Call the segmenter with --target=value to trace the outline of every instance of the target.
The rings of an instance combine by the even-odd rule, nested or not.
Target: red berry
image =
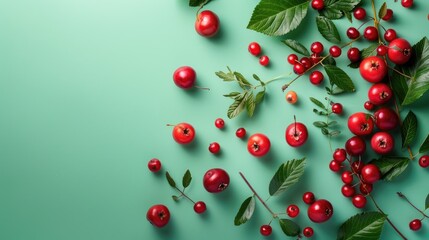
[[[265,56],[261,56],[259,59],[259,61],[260,65],[265,66],[267,66],[268,65],[270,60],[269,57],[264,55]]]
[[[331,47],[330,47],[329,51],[331,56],[335,58],[340,56],[342,52],[341,48],[335,45]]]
[[[158,205],[154,205],[148,209],[146,216],[147,220],[153,225],[160,228],[163,227],[168,224],[168,223],[170,219],[170,214],[169,210],[165,205],[159,204]]]
[[[364,104],[364,108],[369,111],[373,110],[374,108],[374,104],[369,101],[366,101]]]
[[[347,55],[348,59],[352,62],[356,62],[360,60],[360,52],[358,48],[354,47],[353,47],[348,50]]]
[[[426,168],[429,167],[429,157],[428,155],[424,155],[420,157],[419,160],[419,164],[422,168]]]
[[[311,5],[313,9],[318,10],[322,10],[324,7],[324,0],[312,0]]]
[[[293,67],[293,69],[294,73],[298,75],[302,75],[306,70],[306,68],[300,63],[295,63]]]
[[[387,73],[387,66],[385,62],[382,58],[376,56],[372,56],[366,58],[360,63],[359,70],[362,77],[369,82],[374,83],[375,83],[379,82],[383,80]]]
[[[286,129],[285,136],[286,141],[290,146],[294,147],[298,147],[302,145],[307,141],[308,137],[308,131],[306,127],[303,123],[298,122],[294,122],[289,125]]]
[[[304,58],[301,58],[300,63],[305,67],[303,68],[307,69],[313,66],[313,63],[310,58],[306,57],[302,57]]]
[[[218,193],[223,191],[229,186],[230,180],[228,173],[224,170],[219,168],[215,168],[208,170],[203,177],[203,185],[206,190],[207,191],[211,193]]]
[[[331,107],[332,112],[336,114],[342,114],[343,110],[343,108],[342,104],[338,103],[334,103]]]
[[[371,148],[378,154],[384,155],[389,153],[393,150],[394,146],[394,139],[392,135],[390,133],[386,132],[377,132],[372,136],[371,141]]]
[[[355,29],[357,28],[351,27],[349,28],[348,28],[346,33],[349,39],[357,39],[360,35],[360,34],[359,30]]]
[[[354,11],[353,13],[354,17],[358,20],[361,20],[365,18],[366,16],[366,11],[365,9],[361,7],[357,7]]]
[[[382,18],[384,21],[388,21],[392,18],[393,14],[393,10],[392,9],[388,9],[387,8],[386,13]]]
[[[388,84],[382,83],[375,83],[369,88],[368,93],[368,97],[369,101],[375,105],[381,105],[385,104],[389,102],[393,95],[393,93],[391,89]]]
[[[265,135],[260,133],[256,133],[249,137],[247,145],[248,152],[252,155],[256,157],[261,157],[265,155],[269,152],[271,144],[269,138]]]
[[[323,73],[317,70],[316,70],[311,73],[309,78],[311,83],[315,85],[318,85],[322,83],[324,79],[324,77]]]
[[[384,39],[388,42],[390,42],[397,38],[397,34],[395,30],[393,29],[387,29],[384,34]]]
[[[322,43],[317,41],[318,42],[313,42],[310,47],[310,49],[313,53],[320,54],[323,52],[324,48],[323,44]]]
[[[309,205],[315,202],[315,197],[314,193],[310,192],[306,192],[304,193],[302,198],[304,203],[309,204]]]
[[[351,167],[353,172],[357,174],[360,174],[365,164],[360,160],[359,160],[352,162]]]
[[[389,43],[388,48],[388,57],[390,61],[398,65],[404,64],[404,63],[408,62],[411,57],[412,48],[411,47],[410,43],[406,40],[401,38],[397,38],[395,39]]]
[[[288,54],[287,60],[289,64],[294,65],[296,64],[298,60],[298,56],[295,54],[290,54],[289,56]]]
[[[161,168],[161,163],[159,159],[154,158],[152,159],[148,162],[148,167],[151,172],[158,172]]]
[[[413,219],[415,220],[412,220],[409,224],[410,229],[414,231],[418,231],[422,226],[421,220],[417,219]]]
[[[376,182],[380,179],[381,175],[381,173],[378,167],[379,166],[377,166],[373,164],[367,164],[362,168],[361,173],[362,180],[366,183],[372,184]]]
[[[203,213],[205,212],[207,208],[205,203],[203,201],[199,201],[195,203],[194,206],[194,211],[199,214]]]
[[[362,112],[358,112],[353,114],[348,118],[348,127],[351,132],[356,135],[360,136],[367,135],[371,134],[374,126],[374,122],[371,116],[368,114]]]
[[[347,156],[346,150],[342,148],[338,148],[334,151],[333,155],[333,159],[338,162],[344,162],[346,160]]]
[[[384,45],[379,45],[376,50],[377,51],[377,55],[379,56],[383,56],[387,54],[388,48]]]
[[[401,5],[406,8],[409,8],[413,6],[413,0],[401,0]]]
[[[361,193],[365,195],[366,195],[372,192],[373,188],[373,184],[367,183],[361,183],[359,187]]]
[[[343,182],[344,183],[348,185],[352,184],[354,179],[353,178],[353,173],[349,171],[345,171],[341,174],[341,178]]]
[[[288,206],[286,210],[288,216],[292,218],[294,218],[299,215],[300,210],[298,206],[294,204],[292,204]]]
[[[224,128],[225,124],[224,120],[221,118],[217,118],[215,121],[215,126],[219,129],[220,129]]]
[[[376,41],[378,38],[378,32],[377,28],[376,28],[373,26],[369,26],[365,28],[364,33],[364,38],[370,41]]]
[[[173,80],[176,85],[177,86],[184,89],[189,89],[193,87],[195,83],[196,79],[196,73],[194,69],[192,67],[188,66],[183,66],[176,69],[173,74]]]
[[[313,228],[309,227],[305,227],[303,230],[303,235],[308,238],[312,237],[314,235],[314,231]]]
[[[346,141],[345,146],[347,153],[353,156],[356,156],[361,155],[365,152],[366,148],[366,146],[365,142],[361,137],[357,136],[354,136],[352,137]]]
[[[269,225],[263,225],[260,227],[260,231],[261,235],[266,236],[267,236],[271,235],[272,231],[272,227]]]
[[[172,134],[175,141],[180,144],[188,144],[192,142],[194,140],[195,136],[195,130],[191,124],[187,123],[181,123],[174,126]]]
[[[355,194],[357,195],[353,196],[352,201],[353,205],[357,208],[364,208],[367,202],[367,200],[365,196],[361,194]]]
[[[219,143],[215,142],[214,142],[210,144],[208,149],[209,149],[210,152],[214,154],[216,154],[220,151],[220,147]]]
[[[310,56],[310,58],[313,63],[313,65],[318,63],[320,62],[322,58],[321,59],[320,54],[312,53]]]
[[[354,187],[350,185],[346,184],[342,186],[341,191],[343,195],[343,196],[347,197],[351,197],[355,195],[355,191],[356,192]]]
[[[209,10],[205,10],[200,12],[197,16],[195,24],[195,29],[199,35],[206,37],[212,37],[216,35],[219,30],[220,22],[218,16],[213,12]]]
[[[332,217],[333,213],[333,208],[332,204],[328,201],[324,199],[321,199],[314,202],[314,203],[309,206],[307,213],[310,220],[316,223],[320,223],[324,222],[328,220]]]
[[[385,107],[378,109],[374,114],[375,124],[377,128],[383,131],[388,131],[394,129],[398,126],[399,126],[399,118],[395,111],[393,109],[386,107]]]
[[[340,171],[342,167],[341,163],[334,160],[331,160],[330,164],[329,165],[330,170],[334,172],[336,172]]]
[[[248,47],[248,50],[252,55],[257,56],[261,53],[261,46],[256,42],[251,42]]]
[[[239,138],[244,138],[246,134],[246,130],[243,128],[238,128],[236,131],[236,136]]]

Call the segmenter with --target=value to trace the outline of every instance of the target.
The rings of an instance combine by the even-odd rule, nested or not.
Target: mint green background
[[[259,226],[268,222],[271,217],[259,202],[253,217],[246,225],[233,227],[233,219],[242,201],[252,194],[237,173],[241,170],[263,198],[268,197],[267,186],[277,167],[286,160],[307,156],[308,164],[302,180],[285,194],[268,202],[272,208],[281,213],[289,203],[299,204],[302,212],[296,220],[302,226],[312,226],[316,232],[313,239],[335,239],[337,229],[342,222],[359,211],[340,193],[341,179],[328,169],[331,153],[326,139],[311,123],[319,118],[313,114],[309,95],[323,100],[325,93],[322,87],[312,86],[304,76],[290,87],[299,94],[299,104],[287,104],[280,88],[287,80],[275,82],[268,86],[268,95],[252,119],[242,116],[232,120],[227,120],[226,111],[231,101],[221,95],[237,89],[232,84],[222,83],[213,73],[228,66],[250,77],[253,72],[266,79],[292,71],[284,59],[291,51],[279,41],[284,38],[271,38],[247,29],[246,25],[257,1],[214,1],[205,8],[215,11],[221,19],[221,31],[216,38],[206,39],[196,34],[194,27],[196,9],[187,7],[187,1],[109,0],[35,0],[0,1],[0,239],[10,240],[141,239],[260,239]],[[376,183],[374,196],[399,229],[410,239],[426,239],[429,234],[429,220],[424,220],[422,231],[415,233],[408,230],[408,221],[421,216],[396,195],[395,191],[402,191],[418,206],[423,208],[428,189],[429,172],[414,161],[403,175],[391,183]],[[429,33],[428,1],[416,1],[414,9],[405,9],[389,0],[389,6],[394,9],[394,22],[382,24],[388,27],[394,25],[399,34],[414,43]],[[357,92],[332,98],[345,106],[345,115],[335,118],[342,124],[343,136],[332,142],[333,148],[340,147],[350,135],[345,127],[347,115],[362,110],[369,84],[361,79],[357,71],[348,69],[357,87]],[[164,175],[167,170],[179,182],[186,169],[190,169],[194,179],[187,193],[195,200],[205,200],[209,210],[203,215],[194,214],[191,203],[185,200],[175,203],[169,197],[176,193],[166,182]],[[335,207],[333,219],[323,224],[312,224],[305,215],[306,207],[300,199],[304,191],[313,191],[317,197],[329,199]],[[272,148],[268,156],[258,160],[247,153],[246,142],[234,137],[237,127],[245,127],[249,133],[263,132],[271,138]],[[203,173],[212,167],[222,167],[230,173],[231,184],[227,191],[216,195],[207,193],[201,185]],[[197,70],[199,86],[210,87],[211,91],[183,91],[172,83],[172,72],[181,65],[191,65]],[[305,146],[294,150],[285,143],[284,132],[294,115],[308,126],[311,135]],[[171,137],[171,129],[164,124],[186,122],[194,124],[197,134],[195,143],[186,147],[176,144]],[[323,41],[327,49],[330,45],[319,35],[313,22],[315,12],[310,8],[303,26],[289,36],[308,46],[315,40]],[[172,214],[170,225],[162,229],[153,228],[144,217],[151,204],[167,204]],[[418,140],[413,146],[414,153],[429,131],[427,104],[429,97],[425,96],[412,107],[419,120]],[[257,40],[272,61],[266,69],[258,64],[258,59],[247,53],[247,44]],[[146,164],[150,158],[160,158],[164,169],[158,174],[149,173]],[[222,155],[214,156],[207,151],[208,144],[214,141],[221,143]],[[399,239],[390,226],[386,223],[382,239]],[[217,116],[226,119],[226,128],[220,131],[212,125]],[[341,19],[337,23],[343,39],[350,23]],[[268,239],[284,239],[278,224],[273,224],[274,232]],[[337,62],[343,68],[347,63],[344,54]],[[398,148],[396,154],[407,156],[407,152]],[[352,26],[359,26],[361,22],[353,22]],[[366,46],[362,40],[356,46]],[[368,204],[367,210],[373,209],[373,204]]]

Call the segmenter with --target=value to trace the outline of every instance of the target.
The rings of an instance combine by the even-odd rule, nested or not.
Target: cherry
[[[293,67],[293,69],[294,73],[298,75],[302,75],[306,70],[306,68],[299,62],[297,63],[295,63]]]
[[[324,222],[328,220],[332,217],[333,213],[333,208],[332,204],[328,201],[324,199],[320,199],[311,204],[308,209],[308,216],[310,220],[316,223],[320,223]]]
[[[291,104],[295,104],[298,100],[298,97],[295,91],[289,91],[286,95],[285,97],[287,102]]]
[[[376,41],[378,38],[378,32],[377,28],[376,28],[373,26],[369,26],[365,28],[364,33],[364,38],[370,41]]]
[[[338,103],[334,103],[331,107],[332,112],[339,115],[340,114],[342,114],[343,110],[343,108],[342,104]]]
[[[356,192],[354,187],[350,185],[346,184],[342,186],[341,191],[343,195],[343,196],[347,197],[351,197],[355,195],[355,191]]]
[[[392,9],[388,9],[387,8],[386,13],[382,18],[384,21],[388,21],[391,20],[392,16],[393,18],[393,11]]]
[[[406,8],[408,8],[412,7],[413,3],[413,0],[401,0],[401,5]]]
[[[387,73],[387,66],[384,60],[379,57],[375,56],[371,56],[366,58],[361,62],[359,67],[360,73],[363,78],[369,82],[374,83],[381,82],[386,75]]]
[[[267,236],[271,235],[272,231],[272,227],[269,225],[263,225],[260,227],[260,231],[261,235],[266,236]]]
[[[286,141],[290,146],[294,147],[298,147],[302,145],[307,141],[308,137],[308,132],[306,126],[302,123],[298,122],[297,123],[295,119],[294,123],[291,123],[286,129],[285,137]]]
[[[269,152],[271,144],[269,139],[266,135],[259,133],[258,133],[251,135],[248,140],[247,147],[247,148],[250,154],[256,157],[261,157],[265,155]]]
[[[260,47],[259,43],[255,42],[251,42],[248,46],[248,50],[252,55],[257,56],[261,53],[261,45]]]
[[[148,209],[146,216],[147,220],[153,225],[160,228],[163,227],[168,224],[168,223],[170,219],[170,214],[169,210],[166,206],[161,204],[156,204],[158,205],[154,205]]]
[[[359,136],[368,135],[372,133],[374,122],[371,116],[365,113],[361,112],[359,112],[352,114],[348,119],[348,127],[350,131],[354,134]]]
[[[359,30],[355,29],[357,28],[351,27],[349,28],[348,28],[346,33],[349,39],[357,39],[360,35],[360,34]]]
[[[338,162],[344,162],[346,160],[347,156],[346,150],[342,148],[338,148],[334,151],[333,155],[333,159]]]
[[[360,60],[360,52],[358,48],[354,47],[353,47],[348,50],[347,55],[348,59],[352,62],[356,62]]]
[[[384,39],[388,42],[390,42],[397,38],[397,34],[395,30],[393,29],[387,29],[384,34]]]
[[[369,101],[375,105],[381,105],[385,104],[389,102],[393,95],[393,93],[391,89],[388,84],[382,83],[376,83],[371,86],[368,91],[368,97]]]
[[[312,237],[314,235],[314,231],[313,228],[309,227],[305,227],[303,230],[303,235],[308,238]]]
[[[426,168],[429,167],[429,157],[428,155],[424,155],[420,157],[419,160],[419,164],[422,168]]]
[[[315,85],[319,85],[323,82],[324,78],[324,77],[323,73],[317,70],[316,70],[312,72],[309,77],[311,83]]]
[[[303,68],[308,69],[313,66],[313,63],[311,59],[307,57],[303,57],[302,59],[301,57],[300,63],[305,67]]]
[[[394,146],[394,139],[390,133],[386,132],[377,132],[372,136],[371,141],[371,147],[377,154],[381,154],[384,155],[389,153],[393,150]]]
[[[344,183],[348,185],[352,184],[354,179],[353,178],[353,173],[349,171],[344,171],[341,176],[341,178],[343,182]]]
[[[334,172],[339,172],[341,170],[342,166],[340,162],[333,160],[332,159],[329,165],[330,170]]]
[[[199,214],[203,213],[205,212],[207,208],[205,203],[203,201],[199,201],[195,203],[194,206],[194,211]]]
[[[324,0],[312,0],[311,5],[313,9],[318,10],[322,10],[324,7]]]
[[[355,156],[361,155],[365,152],[366,148],[366,146],[365,142],[361,137],[357,136],[353,136],[347,140],[345,144],[345,148],[348,154]]]
[[[380,179],[381,175],[381,173],[378,167],[374,164],[369,163],[371,164],[366,164],[362,169],[360,175],[361,173],[362,180],[366,183],[372,184],[376,182]]]
[[[298,206],[294,204],[292,204],[287,207],[286,212],[289,217],[294,218],[299,215],[300,210]]]
[[[361,183],[359,187],[359,189],[362,194],[366,195],[372,192],[373,188],[373,184],[367,183]]]
[[[314,193],[310,192],[306,192],[304,193],[302,198],[304,203],[309,204],[309,205],[314,203],[315,201],[315,197]]]
[[[218,33],[220,24],[218,16],[213,12],[209,10],[205,10],[200,12],[197,16],[195,23],[195,29],[199,35],[206,37],[212,37],[216,35]]]
[[[409,224],[409,228],[413,231],[417,231],[421,229],[422,225],[422,224],[421,220],[417,219],[412,220]]]
[[[148,162],[148,167],[151,172],[158,172],[161,168],[161,163],[159,159],[154,158],[152,159]]]
[[[245,128],[238,128],[236,131],[236,136],[239,138],[244,138],[246,134],[246,132]]]
[[[329,52],[332,57],[336,58],[340,56],[342,52],[341,48],[335,45],[331,47],[330,46]]]
[[[210,152],[214,154],[216,154],[220,151],[220,147],[219,143],[215,142],[214,142],[210,144],[208,149],[209,149]]]
[[[183,66],[176,69],[173,74],[173,80],[176,85],[181,88],[185,89],[189,89],[193,87],[195,83],[196,79],[196,73],[194,69],[192,67],[188,66]]]
[[[364,104],[364,108],[369,111],[373,110],[374,108],[374,104],[369,101],[366,101]]]
[[[388,48],[384,45],[379,45],[376,50],[378,56],[383,56],[387,54]]]
[[[360,160],[356,160],[358,161],[353,161],[351,165],[352,171],[357,174],[360,174],[365,164]]]
[[[399,126],[399,118],[396,112],[392,109],[387,107],[385,107],[378,109],[374,114],[375,124],[377,128],[383,131],[388,131],[394,129],[398,126]]]
[[[298,60],[298,56],[295,54],[290,54],[289,56],[288,54],[287,60],[289,64],[294,65],[296,64]]]
[[[225,122],[222,118],[218,118],[216,119],[214,125],[215,123],[216,128],[220,129],[224,128],[225,124]]]
[[[321,58],[320,54],[314,53],[310,55],[310,58],[313,63],[313,65],[318,63],[320,62],[322,58]]]
[[[352,204],[357,208],[364,208],[367,202],[367,200],[365,196],[361,194],[355,194],[357,195],[353,196],[352,200]]]
[[[181,144],[188,144],[192,142],[194,140],[195,136],[195,130],[191,124],[187,123],[180,123],[176,125],[175,125],[172,132],[173,139],[178,143]]]
[[[402,38],[397,38],[395,39],[389,43],[388,48],[388,57],[390,61],[396,64],[400,65],[405,63],[408,62],[411,57],[412,48],[411,47],[410,43],[406,40]]]
[[[228,173],[224,170],[219,168],[214,168],[209,170],[208,170],[203,177],[203,185],[206,190],[211,193],[218,193],[223,191],[229,186],[230,180]]]
[[[354,17],[358,20],[361,20],[365,18],[366,16],[366,11],[365,9],[361,7],[357,7],[354,11],[353,13]]]
[[[313,42],[310,47],[310,49],[313,53],[320,54],[323,52],[324,48],[323,44],[321,42],[315,41],[317,42]]]
[[[259,59],[259,61],[260,65],[265,66],[267,66],[269,64],[270,60],[268,56],[264,55],[265,56],[261,56]]]

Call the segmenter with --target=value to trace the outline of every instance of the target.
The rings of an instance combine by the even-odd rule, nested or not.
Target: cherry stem
[[[193,86],[196,88],[200,90],[206,90],[210,91],[210,88],[197,86]]]
[[[376,28],[378,33],[379,33],[379,20],[377,18],[377,14],[375,6],[375,4],[374,0],[371,0],[371,4],[373,12],[374,17],[373,19],[374,23],[374,27]],[[380,34],[378,34],[378,42],[380,43],[382,42],[381,39]]]
[[[173,187],[182,194],[180,195],[183,196],[189,200],[194,204],[196,203],[184,193],[185,188],[183,191],[176,187]]]
[[[277,218],[278,217],[277,214],[276,214],[270,209],[266,203],[258,194],[251,185],[248,181],[243,174],[244,173],[239,172],[240,175],[248,186],[253,193],[263,205],[268,211],[272,214],[273,218]]]
[[[412,207],[422,214],[425,218],[429,218],[429,216],[427,215],[413,204],[402,192],[397,192],[398,196],[402,198],[408,202]]]
[[[207,4],[209,0],[207,0],[202,3],[200,5],[198,9],[196,14],[198,18],[198,15],[201,9]]]

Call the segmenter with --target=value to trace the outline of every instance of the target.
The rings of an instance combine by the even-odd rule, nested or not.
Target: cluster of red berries
[[[311,3],[312,8],[319,11],[324,9],[325,5],[325,4],[324,0],[312,0]],[[413,6],[413,0],[401,0],[401,5],[406,8],[409,8]],[[366,15],[366,13],[364,11],[363,14],[360,10],[356,13],[354,13],[355,18],[358,19],[363,19]],[[387,19],[382,19],[388,21],[391,17],[393,13],[394,12],[390,9],[387,9],[387,13],[386,15],[390,14],[390,17],[384,17]],[[364,9],[359,7],[359,8],[356,9]]]
[[[251,55],[255,56],[259,56],[261,54],[262,50],[262,49],[259,43],[255,42],[251,42],[248,46],[248,51],[249,51]],[[263,55],[259,57],[259,61],[260,65],[265,66],[266,66],[269,64],[270,60],[268,56],[264,55]]]

